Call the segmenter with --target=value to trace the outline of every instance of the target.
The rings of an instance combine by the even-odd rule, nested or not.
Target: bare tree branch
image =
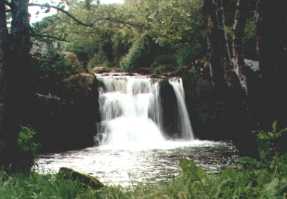
[[[10,7],[11,10],[13,7],[12,3],[9,2],[4,0],[4,4],[9,7]]]
[[[63,13],[69,17],[73,20],[80,25],[82,25],[88,27],[95,27],[96,23],[97,23],[100,21],[110,21],[110,22],[119,24],[126,25],[142,30],[142,29],[147,28],[144,24],[136,23],[122,20],[114,18],[108,17],[98,18],[96,22],[92,23],[86,23],[82,21],[73,15],[69,12],[62,8],[48,4],[44,4],[30,3],[29,6],[35,6],[39,7],[50,8],[55,9]]]
[[[84,22],[80,20],[64,9],[59,7],[48,4],[44,4],[30,3],[29,6],[34,6],[39,7],[50,8],[55,9],[63,13],[72,19],[77,23],[84,26],[91,27],[93,26],[93,24],[89,24]]]

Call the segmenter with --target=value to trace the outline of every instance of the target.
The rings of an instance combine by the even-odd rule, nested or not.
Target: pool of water
[[[165,181],[178,175],[180,171],[179,162],[182,159],[192,159],[200,166],[209,172],[217,172],[222,168],[231,164],[236,157],[236,153],[233,146],[229,143],[202,141],[176,142],[167,141],[164,145],[160,145],[156,147],[147,147],[147,148],[138,146],[124,147],[116,147],[111,145],[88,148],[76,151],[70,151],[62,153],[41,155],[37,162],[36,171],[42,173],[55,173],[62,167],[68,167],[81,172],[95,176],[102,182],[107,185],[117,185],[126,186],[135,185],[139,183],[155,183],[159,181]]]

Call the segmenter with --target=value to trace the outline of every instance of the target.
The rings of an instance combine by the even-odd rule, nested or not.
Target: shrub
[[[103,56],[98,54],[95,54],[89,61],[87,66],[89,67],[87,68],[92,68],[98,65],[101,65],[107,63],[107,59]]]
[[[157,47],[150,36],[146,34],[142,35],[139,39],[135,41],[130,49],[128,54],[123,58],[120,64],[121,68],[128,71],[131,70],[135,69],[139,67],[147,67],[151,65],[156,54]]]
[[[33,130],[29,128],[25,127],[22,127],[18,136],[18,138],[17,143],[20,150],[24,152],[28,152],[34,154],[32,155],[37,155],[40,149],[40,145],[38,142],[37,137],[37,133]]]
[[[259,155],[261,160],[267,162],[265,161],[269,162],[273,157],[278,156],[279,151],[279,146],[278,144],[281,137],[282,139],[283,134],[287,132],[287,128],[283,129],[279,129],[278,126],[278,122],[275,121],[272,126],[272,127],[271,131],[259,131],[257,134],[257,138]]]
[[[190,64],[192,61],[194,57],[194,53],[193,51],[194,49],[190,46],[186,46],[184,47],[179,49],[176,54],[176,60],[177,64],[181,66]]]
[[[79,64],[75,61],[76,62],[72,62],[67,56],[69,55],[60,54],[54,51],[50,51],[46,54],[41,56],[37,61],[35,66],[35,70],[39,73],[43,75],[54,75],[62,78],[70,76],[72,74],[76,73],[81,70],[81,68]]]
[[[177,65],[176,58],[175,56],[170,54],[165,54],[167,55],[161,55],[155,58],[155,59],[152,65],[154,67],[161,65],[165,65],[173,67],[176,67]]]
[[[60,54],[56,52],[50,50],[47,54],[43,55],[36,59],[34,59],[35,63],[34,62],[34,67],[36,82],[36,91],[43,94],[56,93],[58,93],[60,88],[62,84],[62,80],[74,74],[78,73],[83,70],[77,61],[72,61],[70,56],[64,54]]]
[[[29,128],[25,127],[22,127],[18,135],[17,141],[17,145],[19,154],[15,163],[12,168],[13,170],[30,171],[35,162],[34,161],[40,150],[40,145],[38,140],[37,133],[33,130]]]

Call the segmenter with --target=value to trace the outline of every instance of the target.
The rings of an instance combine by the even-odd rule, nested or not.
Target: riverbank
[[[187,198],[204,199],[211,199],[250,198],[254,199],[259,198],[273,199],[286,197],[287,191],[287,155],[276,156],[271,162],[256,161],[255,159],[247,158],[241,159],[236,168],[227,168],[217,174],[208,174],[198,167],[191,161],[183,160],[180,164],[182,172],[179,176],[166,183],[161,183],[153,185],[141,185],[135,186],[128,190],[118,187],[105,186],[99,189],[94,189],[76,181],[65,179],[58,175],[41,175],[34,173],[28,175],[20,174],[7,175],[4,171],[0,172],[0,198],[6,199],[19,198],[23,199],[40,198],[72,199],[70,198],[85,199],[103,198],[114,199],[114,198],[121,199],[139,198],[146,199],[169,199],[178,198],[183,199]]]

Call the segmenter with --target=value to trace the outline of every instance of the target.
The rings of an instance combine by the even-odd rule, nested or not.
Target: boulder
[[[61,167],[58,173],[58,177],[59,176],[63,178],[68,180],[77,181],[85,185],[95,189],[99,189],[105,186],[101,183],[97,178],[84,174],[81,173],[69,168],[62,167],[62,169]]]

